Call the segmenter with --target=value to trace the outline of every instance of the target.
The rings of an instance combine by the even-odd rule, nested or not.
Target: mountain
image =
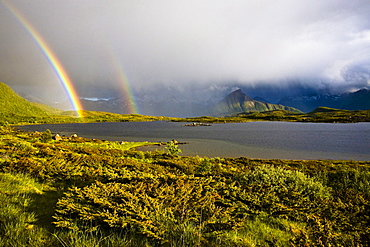
[[[257,96],[253,98],[253,100],[258,101],[264,103],[271,103],[269,101],[259,96]]]
[[[7,117],[12,116],[48,116],[47,112],[43,109],[31,103],[20,96],[13,91],[10,87],[5,84],[0,82],[0,114],[2,117],[7,116]]]
[[[255,100],[246,95],[240,88],[227,96],[220,102],[214,107],[213,113],[218,116],[227,115],[244,112],[262,112],[276,110],[283,110],[300,113],[300,111],[292,107],[288,107],[283,105],[277,104],[272,104]]]
[[[348,92],[340,94],[314,94],[299,96],[289,97],[285,97],[280,100],[277,104],[282,104],[288,106],[294,107],[303,111],[308,112],[312,111],[318,107],[327,107],[339,109],[352,110],[366,110],[370,109],[370,90],[366,89],[362,89],[355,92]]]
[[[66,111],[62,110],[46,105],[46,104],[31,102],[29,102],[33,105],[43,110],[48,114],[53,115],[57,115],[62,114]]]
[[[215,102],[208,100],[193,100],[185,99],[180,96],[173,96],[164,98],[150,97],[150,95],[145,95],[142,97],[136,97],[136,101],[135,104],[123,98],[111,98],[107,99],[89,98],[82,98],[81,102],[85,110],[111,112],[121,114],[131,114],[134,107],[138,109],[140,114],[156,116],[161,116],[184,117],[205,115],[209,115],[212,108]]]
[[[84,109],[90,111],[99,111],[116,113],[121,114],[130,113],[130,110],[132,106],[131,102],[126,102],[124,99],[120,98],[81,98],[80,100],[82,104]]]

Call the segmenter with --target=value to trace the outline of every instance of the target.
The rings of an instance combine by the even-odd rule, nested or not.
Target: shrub
[[[236,222],[231,220],[228,209],[215,206],[215,202],[219,196],[209,185],[210,181],[202,181],[195,179],[186,180],[162,178],[144,182],[136,182],[131,184],[111,183],[104,184],[99,182],[84,188],[73,188],[57,203],[56,226],[77,230],[95,231],[99,228],[132,229],[142,235],[161,243],[170,241],[175,242],[187,241],[187,246],[192,246],[199,240],[204,241],[204,234],[214,231],[231,229]]]
[[[293,171],[281,168],[280,167],[266,166],[257,166],[253,171],[242,176],[241,180],[242,184],[250,186],[261,187],[268,187],[271,192],[284,193],[292,194],[292,192],[296,193],[311,200],[317,199],[319,198],[326,199],[330,197],[330,191],[328,187],[323,186],[323,184],[314,178],[309,177],[303,173],[299,171]]]
[[[206,174],[210,172],[211,172],[212,168],[212,164],[210,160],[209,159],[205,159],[196,167],[195,172],[198,173],[202,174]]]
[[[177,155],[178,154],[182,152],[178,147],[178,145],[177,145],[172,141],[170,142],[168,142],[167,145],[166,149],[169,154]]]
[[[43,133],[41,137],[41,141],[45,143],[50,142],[52,139],[52,132],[48,129],[44,132]]]
[[[264,212],[270,215],[289,217],[295,220],[300,220],[304,219],[300,213],[308,214],[316,209],[320,207],[321,201],[330,198],[330,188],[323,186],[321,182],[309,177],[303,173],[298,171],[292,171],[277,167],[269,166],[258,166],[252,171],[240,176],[237,180],[241,186],[235,186],[235,183],[230,186],[227,192],[230,195],[237,201],[240,206],[239,212],[244,215],[257,215]]]
[[[354,189],[362,192],[370,196],[370,171],[363,170],[357,169],[348,169],[344,170],[341,170],[335,173],[331,173],[327,174],[327,180],[328,186],[334,187],[332,188],[336,190],[350,189]]]

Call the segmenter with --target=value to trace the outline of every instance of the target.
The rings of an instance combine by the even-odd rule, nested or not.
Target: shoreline
[[[357,152],[358,149],[349,148],[352,144],[346,140],[350,137],[343,137],[345,141],[342,145],[349,146],[343,152],[339,151],[334,146],[327,150],[320,150],[320,147],[316,148],[312,145],[318,143],[313,141],[311,145],[305,144],[300,148],[301,142],[294,143],[287,146],[282,145],[274,146],[272,142],[277,138],[272,135],[278,134],[274,131],[269,129],[273,126],[283,126],[290,135],[294,129],[306,129],[315,126],[314,129],[330,128],[335,135],[335,129],[358,129],[357,125],[362,123],[339,125],[331,125],[326,127],[327,124],[313,125],[305,123],[301,127],[301,123],[261,122],[256,122],[225,125],[215,125],[205,128],[185,128],[182,123],[162,122],[132,122],[130,123],[105,123],[95,124],[90,128],[86,128],[84,124],[72,125],[68,124],[62,125],[39,125],[16,126],[17,129],[33,131],[45,131],[48,127],[54,133],[63,134],[67,136],[74,134],[88,138],[106,140],[120,142],[143,142],[166,143],[173,139],[187,143],[186,145],[178,145],[182,151],[181,156],[219,157],[244,157],[268,159],[309,160],[345,160],[370,161],[370,153],[362,147],[362,152]],[[244,134],[246,138],[242,143],[234,140],[227,140],[219,135],[228,136],[223,128],[231,129],[236,128],[234,134],[239,135],[239,129],[244,131],[244,128],[252,128],[251,132]],[[249,135],[254,133],[254,127],[260,128],[256,131],[271,131],[267,133],[265,138],[260,140]],[[159,150],[163,149],[159,145],[140,147],[139,151],[151,151]],[[366,142],[367,135],[360,134],[364,139],[359,146]],[[192,136],[185,136],[184,131],[189,132]],[[321,137],[326,142],[330,137]],[[340,145],[334,141],[330,141],[335,145]],[[367,130],[368,123],[363,123]],[[307,134],[312,135],[309,129]],[[336,126],[333,131],[331,126]],[[306,145],[309,149],[303,149]]]

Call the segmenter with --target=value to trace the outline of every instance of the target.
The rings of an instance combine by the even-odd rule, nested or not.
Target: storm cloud
[[[181,88],[197,84],[214,88],[228,86],[245,86],[288,85],[293,81],[313,87],[322,87],[350,89],[370,86],[370,2],[366,0],[304,0],[300,1],[290,0],[269,1],[265,0],[234,0],[228,1],[214,0],[204,1],[200,0],[176,1],[172,0],[144,1],[107,0],[103,1],[47,0],[16,0],[8,1],[2,0],[0,6],[0,81],[16,87],[24,86],[37,88],[60,89],[60,84],[54,72],[32,38],[6,6],[10,5],[22,14],[44,39],[55,53],[70,76],[80,95],[105,97],[121,88],[117,80],[116,63],[119,62],[132,88],[136,90],[159,86],[174,86]]]

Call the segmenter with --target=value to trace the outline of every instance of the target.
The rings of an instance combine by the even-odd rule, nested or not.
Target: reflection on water
[[[195,126],[185,127],[183,123],[161,122],[122,122],[115,123],[67,124],[20,126],[19,129],[35,131],[44,131],[48,128],[54,133],[68,136],[75,133],[86,138],[106,139],[112,141],[161,141],[165,142],[175,139],[181,142],[190,143],[178,146],[183,151],[182,155],[195,155],[211,157],[237,157],[291,159],[326,159],[361,160],[370,160],[370,123],[343,124],[268,122],[257,122],[226,124],[214,124],[210,126]]]

